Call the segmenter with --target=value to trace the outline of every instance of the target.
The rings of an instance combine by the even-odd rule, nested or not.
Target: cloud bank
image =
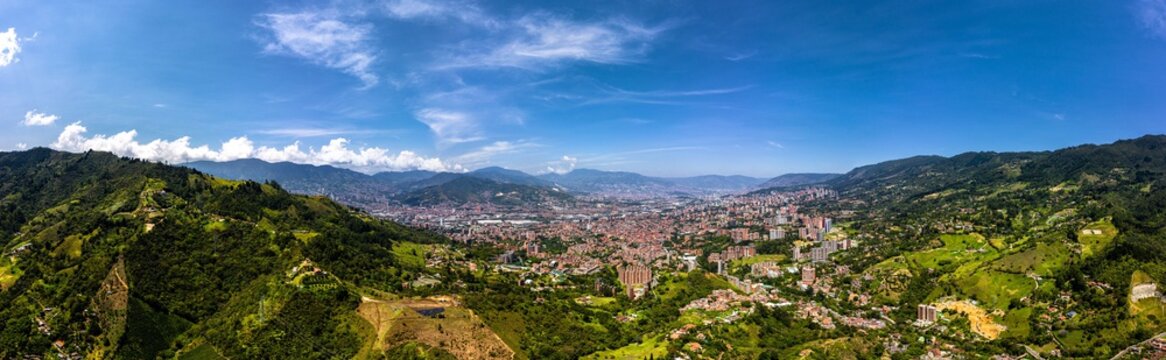
[[[192,146],[190,137],[185,136],[172,140],[157,139],[144,143],[136,140],[137,134],[136,130],[123,131],[110,136],[100,134],[87,137],[88,130],[78,122],[66,126],[51,147],[61,151],[80,152],[91,150],[112,152],[117,155],[174,164],[196,161],[227,161],[250,158],[273,162],[288,162],[317,165],[331,165],[368,173],[421,169],[435,171],[462,172],[466,170],[460,165],[447,163],[439,158],[428,158],[409,151],[391,152],[387,149],[378,147],[349,148],[350,141],[344,138],[336,138],[320,148],[309,147],[304,150],[298,142],[282,147],[257,146],[245,136],[231,138],[215,150],[207,145]]]

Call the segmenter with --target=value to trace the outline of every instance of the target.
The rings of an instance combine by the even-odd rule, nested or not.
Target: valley
[[[3,310],[9,320],[2,329],[5,356],[233,358],[277,355],[372,358],[542,359],[553,358],[634,359],[644,358],[935,357],[1111,356],[1165,329],[1159,285],[1166,274],[1157,239],[1165,225],[1154,210],[1162,199],[1164,138],[1148,137],[1108,145],[1034,154],[974,154],[871,165],[821,183],[698,197],[680,196],[643,199],[585,194],[566,204],[528,207],[472,202],[454,207],[397,205],[391,213],[348,208],[324,197],[287,194],[277,182],[219,180],[188,169],[128,160],[101,153],[71,154],[40,150],[0,155],[3,171],[26,181],[4,180],[5,226]],[[1090,158],[1085,167],[1061,168],[1058,158]],[[32,169],[88,169],[66,178]]]

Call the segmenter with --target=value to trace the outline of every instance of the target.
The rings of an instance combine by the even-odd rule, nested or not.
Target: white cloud
[[[601,85],[600,96],[581,102],[580,105],[588,105],[617,102],[626,102],[663,105],[682,105],[690,103],[680,99],[687,98],[724,95],[736,93],[752,89],[752,85],[741,86],[728,88],[714,88],[691,90],[669,90],[635,91],[627,90],[609,86]]]
[[[15,56],[21,51],[20,40],[14,28],[9,28],[4,32],[0,32],[0,67],[5,67],[19,61],[19,59]]]
[[[467,113],[434,108],[426,108],[420,110],[415,113],[416,118],[421,122],[427,125],[438,139],[439,143],[446,144],[452,144],[476,141],[484,139],[481,135],[477,120]]]
[[[509,142],[511,141],[497,141],[473,151],[460,155],[454,159],[457,162],[471,167],[488,163],[490,160],[499,155],[515,153],[521,150],[529,148],[539,147],[539,144],[527,141]]]
[[[29,148],[29,146],[25,143],[21,142],[23,143],[17,143],[16,145],[16,149],[19,150],[25,150]]]
[[[767,145],[770,147],[775,148],[782,149],[786,148],[782,144],[771,140],[772,141],[767,141]]]
[[[732,62],[736,62],[748,59],[758,54],[756,50],[746,52],[734,53],[724,57],[724,59]]]
[[[429,0],[388,0],[380,2],[380,6],[387,16],[400,19],[429,19],[454,18],[468,24],[493,28],[500,25],[498,20],[485,14],[476,6],[470,3]]]
[[[578,158],[565,155],[558,160],[549,162],[545,172],[551,173],[564,174],[571,172],[577,166]]]
[[[26,113],[22,124],[26,126],[46,126],[51,125],[60,118],[55,115],[41,113],[34,109]]]
[[[1166,0],[1139,0],[1136,7],[1136,15],[1140,24],[1153,35],[1163,40],[1166,40]]]
[[[372,26],[368,24],[353,24],[347,23],[337,16],[322,12],[307,11],[299,13],[275,14],[265,14],[257,21],[258,25],[270,31],[272,37],[264,47],[264,52],[301,58],[318,65],[343,71],[360,79],[367,88],[379,83],[379,78],[370,67],[377,59],[374,48],[370,44]]]
[[[618,19],[596,22],[578,22],[545,13],[535,13],[507,23],[513,29],[509,40],[483,48],[466,49],[440,64],[438,68],[491,67],[510,67],[536,70],[541,67],[571,61],[582,61],[606,64],[621,64],[639,61],[648,48],[648,44],[664,28],[650,28],[626,19]]]
[[[225,142],[216,150],[206,145],[192,146],[189,137],[184,136],[174,140],[157,139],[143,144],[136,140],[137,134],[135,130],[123,131],[111,136],[101,135],[86,136],[87,129],[79,123],[72,123],[65,128],[51,147],[58,150],[80,152],[89,150],[106,151],[122,156],[174,164],[205,160],[214,161],[228,161],[247,158],[255,158],[270,162],[289,162],[318,165],[332,165],[369,173],[382,171],[419,169],[435,171],[465,171],[461,165],[448,163],[438,158],[428,158],[409,151],[402,151],[395,154],[384,148],[373,147],[349,148],[349,140],[337,137],[318,149],[310,147],[304,150],[298,142],[281,148],[262,146],[256,147],[252,141],[244,136],[232,138]]]

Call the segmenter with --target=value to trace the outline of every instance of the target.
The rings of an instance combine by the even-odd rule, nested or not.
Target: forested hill
[[[1087,186],[1095,185],[1104,187],[1121,183],[1148,183],[1160,178],[1166,171],[1166,135],[1148,135],[1139,138],[1102,145],[1082,145],[1054,151],[998,153],[992,152],[970,152],[951,157],[919,156],[860,167],[825,183],[843,192],[873,199],[889,196],[900,201],[948,189],[954,190],[1023,182],[1030,185],[1054,186],[1067,181],[1066,185]]]
[[[458,176],[452,180],[405,193],[397,197],[401,203],[412,206],[422,206],[440,204],[489,204],[503,206],[558,206],[575,202],[574,197],[556,187],[541,187],[499,182],[470,176]]]
[[[392,291],[401,286],[403,273],[391,249],[398,241],[435,242],[439,238],[361,214],[325,198],[291,195],[275,184],[220,180],[189,169],[133,160],[97,152],[76,154],[40,149],[0,154],[0,358],[57,358],[58,354],[72,354],[92,358],[151,358],[194,350],[236,358],[273,357],[351,358],[360,347],[360,340],[349,323],[360,298],[355,289],[370,287]]]
[[[1125,348],[1166,330],[1165,303],[1157,297],[1131,302],[1131,286],[1143,284],[1166,284],[1166,136],[1146,136],[1103,145],[1084,145],[1054,151],[1009,153],[976,152],[949,157],[916,157],[861,167],[827,183],[839,192],[839,197],[807,206],[810,210],[838,214],[847,231],[862,235],[864,254],[847,260],[848,265],[873,280],[864,288],[875,295],[875,302],[900,307],[900,318],[913,318],[915,304],[950,304],[968,301],[993,315],[980,321],[999,331],[989,332],[990,342],[970,343],[964,350],[980,353],[1025,352],[1024,345],[1058,352],[1070,358],[1106,358]]]

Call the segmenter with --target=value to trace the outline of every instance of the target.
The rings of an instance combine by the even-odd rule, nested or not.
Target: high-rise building
[[[827,248],[821,247],[818,247],[811,249],[811,262],[818,263],[828,261],[830,252]]]
[[[937,318],[937,310],[934,306],[926,304],[920,304],[917,308],[917,320],[921,323],[929,324],[935,322]]]
[[[801,281],[803,285],[809,286],[813,284],[816,280],[816,276],[815,269],[810,266],[806,266],[801,269]]]
[[[629,298],[634,300],[646,292],[651,287],[652,277],[652,273],[649,267],[641,265],[633,265],[629,266],[622,266],[617,269],[618,275],[620,282],[624,284]]]

